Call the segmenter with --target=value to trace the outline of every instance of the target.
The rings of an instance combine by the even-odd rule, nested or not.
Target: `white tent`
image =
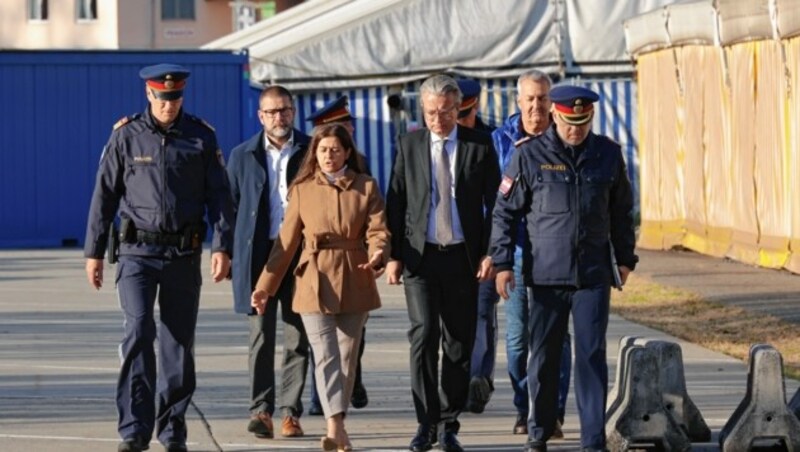
[[[483,79],[515,76],[527,69],[536,68],[564,77],[577,76],[586,77],[630,74],[633,69],[630,56],[626,52],[622,22],[628,18],[677,1],[673,0],[647,0],[627,1],[605,0],[311,0],[246,29],[208,43],[204,49],[249,49],[252,80],[263,83],[279,83],[296,90],[318,90],[391,85],[421,79],[432,73],[443,72]]]

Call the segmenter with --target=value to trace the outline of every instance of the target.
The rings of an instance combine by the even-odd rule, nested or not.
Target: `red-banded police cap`
[[[139,73],[140,77],[145,80],[146,84],[152,91],[155,96],[162,100],[173,100],[181,98],[183,94],[183,90],[186,84],[186,80],[190,74],[189,70],[179,65],[173,64],[158,64],[142,68]]]

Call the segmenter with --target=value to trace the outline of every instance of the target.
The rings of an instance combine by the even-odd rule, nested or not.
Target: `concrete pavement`
[[[106,285],[99,293],[87,286],[80,249],[0,251],[0,451],[92,451],[115,450],[117,443],[114,389],[118,363],[117,348],[121,333],[121,317],[113,288],[113,268],[107,268]],[[300,439],[259,440],[247,433],[247,319],[232,312],[229,282],[213,284],[207,276],[203,288],[196,344],[198,387],[194,400],[196,405],[188,414],[190,451],[319,451],[319,438],[325,431],[322,417],[304,416],[301,420],[308,437]],[[416,427],[411,399],[408,366],[407,319],[402,288],[381,285],[384,307],[373,314],[367,328],[367,346],[363,361],[364,377],[370,400],[368,407],[350,412],[347,428],[357,450],[405,451]],[[713,443],[695,445],[694,450],[717,451],[716,436],[745,393],[746,369],[742,362],[612,316],[608,336],[609,372],[613,379],[619,337],[638,335],[680,342],[683,351],[688,391],[714,433]],[[519,451],[526,438],[510,434],[515,417],[505,366],[502,306],[499,310],[501,329],[494,396],[482,415],[462,414],[461,440],[468,451]],[[550,451],[570,451],[578,449],[578,421],[574,400],[570,394],[565,425],[566,440],[550,442]],[[799,383],[795,381],[786,381],[787,395],[793,394]],[[162,450],[154,440],[151,450]],[[208,253],[203,256],[207,275]]]

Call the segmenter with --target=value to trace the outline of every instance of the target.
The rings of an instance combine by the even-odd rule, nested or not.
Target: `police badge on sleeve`
[[[502,179],[499,187],[499,191],[504,197],[508,197],[512,190],[514,185],[515,180],[505,174]]]

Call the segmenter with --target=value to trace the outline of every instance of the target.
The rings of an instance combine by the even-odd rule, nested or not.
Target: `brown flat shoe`
[[[264,439],[270,439],[274,438],[274,433],[273,422],[270,414],[266,412],[259,412],[251,418],[247,428],[248,432],[253,433],[256,437]]]
[[[284,437],[301,437],[304,435],[304,431],[300,425],[299,418],[292,416],[285,416],[282,422],[281,435]]]

